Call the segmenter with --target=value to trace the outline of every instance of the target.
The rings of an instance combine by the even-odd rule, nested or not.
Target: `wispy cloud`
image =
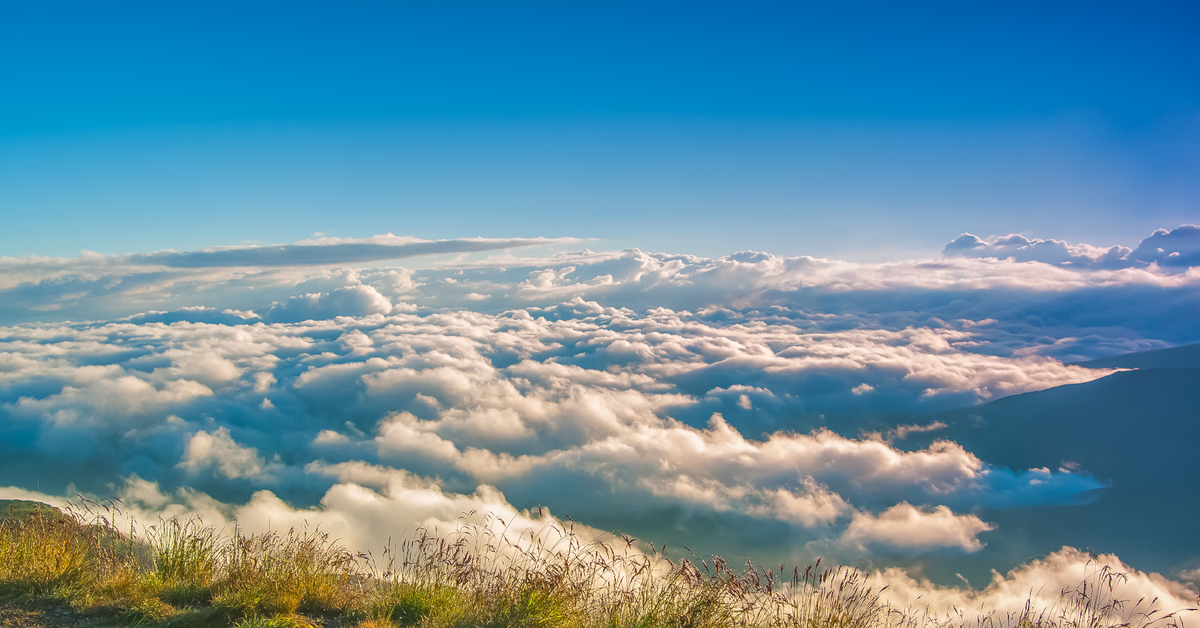
[[[323,238],[291,244],[210,248],[191,252],[162,251],[148,254],[133,254],[119,258],[123,263],[178,268],[201,268],[333,265],[349,265],[430,255],[478,252],[580,242],[578,238],[475,238],[429,241],[387,234],[363,239]]]

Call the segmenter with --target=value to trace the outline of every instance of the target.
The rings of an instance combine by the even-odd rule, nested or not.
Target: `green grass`
[[[139,534],[115,528],[110,508],[91,503],[68,513],[22,505],[0,521],[0,601],[11,603],[54,601],[128,625],[173,628],[312,628],[329,623],[367,628],[729,628],[745,626],[823,628],[943,628],[956,623],[886,606],[855,570],[843,568],[794,570],[791,574],[746,566],[735,569],[718,557],[699,561],[654,559],[636,550],[631,538],[615,544],[583,543],[569,529],[555,524],[514,537],[499,519],[486,516],[480,525],[465,525],[448,536],[425,533],[375,556],[351,554],[318,530],[222,534],[195,521],[165,520]],[[1002,617],[984,614],[975,622],[993,628],[1116,628],[1124,625],[1113,614],[1126,602],[1112,598],[1113,582],[1122,576],[1105,568],[1075,591],[1066,591],[1058,606]],[[1131,625],[1135,628],[1178,626],[1177,618],[1149,613]]]
[[[66,519],[70,517],[56,508],[40,502],[25,500],[14,500],[0,499],[0,521],[7,520],[20,520],[25,519],[36,514],[40,514],[46,518],[53,519]]]

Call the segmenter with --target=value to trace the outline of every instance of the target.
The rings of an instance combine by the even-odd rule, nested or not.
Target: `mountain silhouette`
[[[974,564],[1015,564],[1069,545],[1102,553],[1115,552],[1134,567],[1169,574],[1200,566],[1200,453],[1200,369],[1186,366],[1200,360],[1200,344],[1185,347],[1118,356],[1090,363],[1099,366],[1120,366],[1139,370],[1119,372],[1091,382],[1026,393],[926,417],[926,424],[939,421],[947,427],[913,435],[895,444],[906,449],[917,449],[942,439],[955,441],[991,465],[1017,469],[1045,468],[1090,474],[1108,486],[1071,503],[980,511],[984,518],[998,527],[980,538],[989,544],[975,559]],[[972,572],[972,565],[965,562],[959,567]]]

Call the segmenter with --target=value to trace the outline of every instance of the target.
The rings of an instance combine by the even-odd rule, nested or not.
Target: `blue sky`
[[[352,238],[387,232],[426,238],[566,236],[597,239],[596,249],[625,247],[713,255],[748,249],[874,261],[936,251],[960,232],[1026,235],[1131,246],[1154,229],[1196,221],[1200,147],[1200,12],[1187,2],[1129,5],[1009,3],[846,4],[832,9],[791,3],[529,3],[355,4],[258,3],[10,5],[0,8],[0,55],[13,61],[0,70],[0,205],[8,226],[0,236],[0,253],[74,255],[83,249],[112,253],[256,242],[291,242],[319,232]]]

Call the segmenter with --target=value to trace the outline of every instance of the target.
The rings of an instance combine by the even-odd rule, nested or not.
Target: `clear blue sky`
[[[961,232],[1026,234],[1102,244],[1134,244],[1153,229],[1200,221],[1200,5],[1193,3],[940,2],[936,3],[720,3],[516,2],[362,3],[246,2],[6,3],[0,10],[0,255],[76,255],[81,248],[110,253],[301,239],[317,232],[350,237],[386,232],[429,238],[536,236],[597,237],[595,248],[625,247],[716,255],[743,249],[875,259],[936,250]]]

